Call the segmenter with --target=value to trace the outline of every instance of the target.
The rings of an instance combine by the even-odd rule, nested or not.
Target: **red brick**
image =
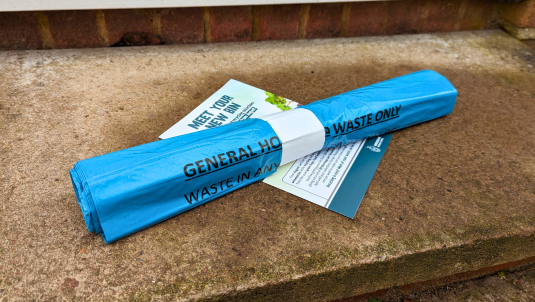
[[[95,11],[51,11],[46,13],[49,23],[53,41],[56,48],[73,48],[94,47],[98,47],[102,46],[102,41],[96,23]]]
[[[427,17],[424,21],[422,27],[422,32],[438,32],[451,31],[455,30],[455,25],[459,17],[462,0],[456,0],[452,1],[446,0],[437,0],[429,2],[430,4],[428,12]]]
[[[0,49],[36,49],[40,47],[40,31],[36,17],[30,12],[5,12],[0,14]]]
[[[260,40],[279,40],[296,39],[297,37],[299,21],[299,16],[301,5],[275,5],[271,6],[262,6],[260,9],[261,18],[260,23]]]
[[[388,16],[385,33],[388,35],[399,34],[411,34],[420,32],[420,30],[422,23],[422,15],[427,1],[423,0],[405,0],[401,1],[395,1],[389,2]]]
[[[342,27],[342,20],[343,4],[312,4],[310,8],[308,20],[306,28],[306,38],[312,39],[315,38],[322,38],[339,37]]]
[[[519,3],[509,4],[504,4],[501,13],[501,17],[507,21],[518,27],[525,28],[535,28],[535,1],[532,0],[528,1],[524,1]]]
[[[235,7],[214,7],[210,8],[210,29],[212,42],[227,42],[252,41],[252,10],[250,6],[237,6]]]
[[[117,45],[122,43],[126,45],[129,44],[131,39],[143,41],[147,39],[148,43],[138,42],[137,45],[144,44],[150,44],[150,41],[153,34],[151,18],[153,13],[149,10],[128,9],[126,10],[107,10],[103,11],[107,32],[109,45]]]
[[[346,37],[359,36],[365,36],[378,35],[382,34],[382,28],[384,16],[385,16],[387,7],[386,2],[356,2],[351,4],[351,6],[347,28],[346,33]]]
[[[202,43],[204,40],[203,8],[177,8],[163,11],[161,15],[161,38],[165,44],[197,43]]]
[[[463,16],[459,29],[462,30],[478,30],[491,28],[495,24],[493,18],[494,2],[485,0],[467,0],[466,9]]]

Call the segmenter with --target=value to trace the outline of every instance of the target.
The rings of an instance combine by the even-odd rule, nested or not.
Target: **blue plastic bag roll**
[[[281,165],[322,149],[391,131],[440,117],[451,112],[455,103],[457,92],[444,77],[433,71],[422,71],[355,90],[301,107],[257,119],[251,119],[164,140],[154,142],[88,159],[77,162],[70,172],[73,185],[88,231],[99,234],[109,243],[174,216],[206,202],[271,175]]]

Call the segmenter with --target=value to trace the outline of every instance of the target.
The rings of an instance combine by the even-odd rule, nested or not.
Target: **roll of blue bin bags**
[[[70,172],[73,185],[88,231],[99,234],[109,243],[174,216],[244,186],[262,179],[274,173],[279,166],[320,150],[392,131],[437,118],[450,113],[455,103],[457,92],[448,80],[434,71],[424,70],[358,89],[290,110],[256,119],[250,119],[176,137],[150,143],[77,162]]]

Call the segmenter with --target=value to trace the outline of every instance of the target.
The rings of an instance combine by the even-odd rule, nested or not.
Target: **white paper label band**
[[[272,128],[282,142],[282,157],[280,165],[283,165],[315,152],[321,150],[325,142],[325,134],[324,127],[315,115],[310,110],[299,108],[272,114],[259,118],[269,123]]]

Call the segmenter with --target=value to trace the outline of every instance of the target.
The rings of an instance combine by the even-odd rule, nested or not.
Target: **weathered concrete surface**
[[[534,51],[499,30],[445,34],[327,40],[84,50],[18,51],[0,53],[0,296],[15,300],[108,300],[112,299],[149,300],[181,300],[201,298],[251,300],[320,301],[352,296],[398,285],[416,282],[535,256],[535,84]],[[108,246],[100,237],[87,232],[67,172],[77,160],[152,141],[231,78],[257,86],[300,102],[306,103],[427,67],[442,73],[458,88],[459,96],[454,112],[446,117],[396,132],[354,220],[346,218],[261,183],[237,191]]]

